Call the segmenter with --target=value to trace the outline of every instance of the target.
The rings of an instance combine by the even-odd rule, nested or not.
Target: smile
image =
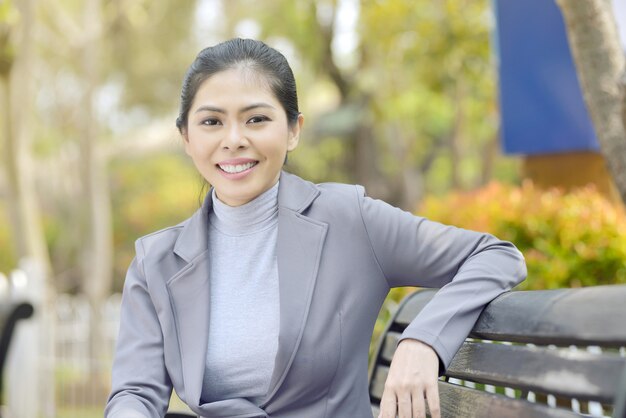
[[[231,174],[235,174],[243,172],[250,169],[251,168],[257,164],[258,164],[258,161],[254,161],[252,162],[248,162],[248,163],[232,165],[222,164],[218,164],[218,166],[221,170]]]

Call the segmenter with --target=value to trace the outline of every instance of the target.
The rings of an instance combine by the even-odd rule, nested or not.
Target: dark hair
[[[295,79],[292,71],[286,59],[281,53],[258,40],[235,38],[201,50],[187,71],[182,86],[180,111],[175,123],[181,134],[187,125],[189,111],[196,94],[202,83],[216,73],[241,66],[252,70],[265,77],[271,90],[286,112],[288,123],[291,125],[297,121],[299,114]]]

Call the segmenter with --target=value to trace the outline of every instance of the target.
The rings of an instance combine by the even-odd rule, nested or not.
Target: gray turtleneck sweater
[[[240,397],[245,397],[258,404],[267,392],[274,365],[278,344],[279,316],[279,292],[276,250],[278,215],[278,183],[246,205],[235,207],[227,206],[218,199],[214,191],[212,196],[213,210],[209,215],[210,287],[210,318],[208,346],[202,394],[202,402],[208,402]]]

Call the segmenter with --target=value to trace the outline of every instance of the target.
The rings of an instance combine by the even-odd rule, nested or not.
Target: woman
[[[112,390],[105,413],[108,418],[163,417],[173,388],[194,412],[203,417],[315,417],[346,418],[371,417],[367,378],[368,347],[377,314],[390,287],[409,285],[442,288],[407,328],[393,358],[381,405],[382,417],[424,417],[426,403],[434,417],[439,417],[437,377],[447,367],[486,303],[519,283],[527,274],[523,258],[513,245],[491,236],[431,222],[365,196],[361,186],[333,184],[316,185],[281,170],[288,153],[297,147],[304,118],[298,109],[295,81],[287,61],[280,53],[258,41],[236,39],[202,50],[186,74],[182,90],[180,115],[177,120],[187,154],[212,188],[201,209],[185,222],[139,239],[136,244],[137,255],[130,266],[124,288],[119,339],[113,369]]]

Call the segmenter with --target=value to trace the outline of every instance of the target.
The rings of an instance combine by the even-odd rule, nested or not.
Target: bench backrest
[[[582,413],[602,411],[605,416],[626,417],[623,412],[626,388],[626,284],[583,288],[534,291],[517,291],[504,294],[492,301],[484,310],[470,335],[454,358],[443,379],[439,383],[442,417],[581,417]],[[379,404],[391,359],[402,331],[437,291],[429,289],[416,292],[405,298],[381,338],[370,368],[370,396],[375,414]]]
[[[28,318],[32,316],[34,311],[33,306],[27,302],[12,302],[0,301],[0,387],[0,404],[4,404],[2,397],[3,389],[4,387],[2,378],[8,352],[16,324],[18,320]]]

